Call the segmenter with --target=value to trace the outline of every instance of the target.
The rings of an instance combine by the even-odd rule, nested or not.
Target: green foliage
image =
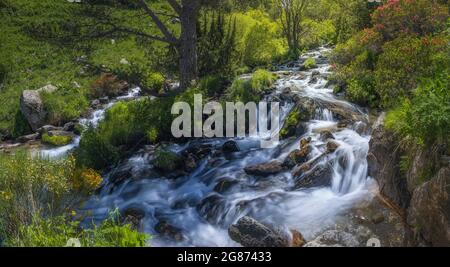
[[[208,75],[210,76],[203,77],[200,81],[198,85],[199,90],[201,91],[208,96],[212,97],[213,96],[217,96],[221,95],[227,84],[227,80],[222,77],[218,75]]]
[[[20,227],[19,232],[16,238],[11,239],[6,242],[8,246],[17,247],[65,247],[70,238],[75,238],[80,241],[81,247],[145,247],[149,236],[132,229],[128,224],[122,225],[119,221],[118,214],[112,214],[110,218],[104,221],[99,225],[94,224],[89,228],[80,228],[79,222],[75,221],[68,221],[65,216],[58,216],[45,219],[39,216],[35,216],[30,225],[24,225]]]
[[[299,123],[300,117],[301,119],[300,112],[298,109],[296,109],[291,112],[290,113],[286,119],[282,128],[280,131],[280,137],[283,138],[287,137],[291,132],[293,128],[294,129],[295,129]]]
[[[245,13],[236,13],[237,35],[239,37],[237,41],[237,48],[242,57],[242,62],[246,65],[252,67],[262,65],[266,65],[271,62],[282,58],[287,51],[287,46],[284,40],[281,36],[281,28],[279,24],[271,20],[269,16],[264,12],[260,10],[252,10]]]
[[[18,111],[17,110],[16,115],[14,118],[14,126],[12,133],[12,137],[15,138],[28,134],[29,134],[32,132],[31,127],[30,127],[28,122],[21,112],[22,111]],[[2,139],[0,135],[0,140]]]
[[[109,141],[105,137],[101,135],[99,131],[91,127],[84,132],[79,145],[75,152],[75,156],[79,165],[100,170],[104,168],[113,164],[119,160],[119,153],[118,149],[111,145]]]
[[[397,103],[398,97],[409,97],[413,89],[417,87],[418,81],[421,77],[430,77],[443,65],[448,64],[448,59],[438,56],[439,53],[445,53],[446,42],[438,37],[432,38],[424,38],[406,37],[404,38],[399,38],[391,42],[387,42],[383,47],[384,52],[380,55],[376,64],[376,68],[374,73],[376,88],[381,98],[381,104],[385,107],[390,107]]]
[[[410,100],[406,99],[402,101],[401,105],[389,112],[386,118],[386,126],[390,129],[396,132],[406,140],[414,143],[425,144],[430,144],[434,143],[441,144],[449,144],[450,120],[450,80],[448,72],[444,72],[435,79],[429,79],[425,81],[415,90],[413,98]]]
[[[72,176],[75,170],[75,163],[72,158],[59,160],[48,160],[37,157],[33,157],[25,152],[19,151],[14,154],[0,154],[0,234],[4,237],[15,236],[20,226],[31,223],[32,217],[36,214],[51,214],[61,212],[70,201],[68,197],[71,193],[72,186],[71,181]]]
[[[177,154],[170,151],[160,150],[155,151],[154,159],[152,163],[157,168],[166,171],[173,171],[180,167],[183,163],[182,158],[177,155]]]
[[[49,134],[45,133],[42,136],[42,142],[53,146],[63,146],[68,144],[72,141],[72,137],[70,136],[59,135],[54,135],[50,136]]]
[[[91,128],[84,132],[81,139],[79,147],[76,152],[77,162],[83,166],[100,170],[108,166],[115,164],[125,153],[119,153],[119,151],[133,149],[137,145],[148,141],[155,142],[170,137],[171,120],[167,118],[167,112],[170,111],[173,100],[172,98],[159,98],[155,99],[143,99],[138,101],[128,102],[119,102],[106,111],[105,118],[96,129]]]
[[[317,66],[316,63],[315,59],[313,58],[308,58],[304,63],[305,70],[306,68],[307,70],[310,69],[315,68]]]
[[[251,102],[258,102],[265,90],[270,89],[277,77],[272,73],[268,71],[264,70],[257,70],[252,76],[251,78],[236,78],[230,87],[227,91],[227,99],[234,101],[240,101],[244,103]]]
[[[157,72],[156,72],[149,74],[142,82],[142,84],[143,88],[152,92],[158,93],[162,91],[164,88],[165,82],[165,78],[162,73]]]

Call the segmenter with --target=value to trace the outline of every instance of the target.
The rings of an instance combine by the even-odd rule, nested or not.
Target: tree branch
[[[175,0],[167,0],[168,2],[174,10],[178,15],[181,15],[182,11],[182,8],[180,4]]]
[[[179,40],[175,37],[173,35],[159,18],[154,12],[145,2],[145,0],[139,0],[139,2],[141,6],[148,15],[149,15],[156,25],[158,27],[165,37],[166,42],[172,43],[173,44],[177,44]]]

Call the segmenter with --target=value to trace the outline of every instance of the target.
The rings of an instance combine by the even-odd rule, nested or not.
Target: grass
[[[61,135],[54,135],[52,136],[46,133],[45,132],[42,136],[42,142],[53,146],[63,146],[67,145],[72,142],[72,138],[73,139],[71,136]]]

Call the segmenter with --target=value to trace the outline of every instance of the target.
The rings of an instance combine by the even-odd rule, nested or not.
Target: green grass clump
[[[261,98],[264,91],[270,89],[270,88],[276,80],[276,75],[266,70],[257,70],[250,79],[246,78],[236,78],[229,89],[227,91],[228,99],[234,101],[240,101],[245,103],[250,102],[258,102]]]
[[[74,139],[70,136],[64,135],[50,135],[46,133],[45,132],[42,136],[42,142],[53,146],[63,146],[67,145],[72,142],[72,139]]]
[[[153,161],[153,165],[157,168],[166,171],[173,171],[182,166],[183,162],[180,156],[177,155],[177,154],[170,151],[159,150],[155,152],[155,157]]]
[[[305,70],[306,69],[311,69],[316,67],[316,65],[317,67],[316,62],[314,58],[308,58],[304,63]]]

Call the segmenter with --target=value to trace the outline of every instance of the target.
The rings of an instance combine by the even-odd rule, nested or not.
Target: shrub
[[[104,73],[96,80],[92,83],[91,88],[91,94],[95,97],[97,98],[103,96],[107,96],[112,97],[117,96],[121,94],[128,89],[128,85],[124,82],[119,80],[118,77],[112,74],[108,73]]]
[[[104,120],[99,124],[97,128],[90,128],[83,133],[79,146],[76,151],[76,156],[81,166],[101,170],[116,163],[121,157],[126,155],[126,152],[135,148],[139,143],[154,142],[161,140],[167,140],[171,135],[171,119],[168,119],[167,114],[170,110],[173,102],[173,98],[159,98],[155,99],[146,99],[130,102],[121,102],[117,103],[106,112]],[[122,151],[121,155],[118,151]]]
[[[383,46],[383,53],[379,56],[374,74],[377,91],[381,98],[381,104],[385,107],[390,107],[397,103],[398,97],[410,97],[413,89],[417,87],[420,78],[425,77],[431,77],[441,65],[445,65],[447,60],[442,60],[437,54],[444,53],[447,44],[438,37],[432,38],[427,38],[403,37],[387,43]]]
[[[70,195],[72,191],[71,179],[75,169],[75,160],[72,158],[57,160],[48,160],[34,157],[24,152],[18,151],[14,154],[8,155],[0,154],[0,224],[4,230],[0,235],[8,237],[16,235],[20,226],[30,224],[33,216],[37,214],[56,214],[64,210],[72,201]]]
[[[260,69],[253,73],[252,77],[250,81],[252,90],[256,92],[261,92],[261,91],[269,88],[272,86],[276,79],[276,75],[266,70]]]
[[[77,164],[81,166],[95,169],[100,170],[108,166],[115,164],[119,159],[119,150],[110,143],[105,137],[101,135],[99,131],[91,127],[84,132],[80,141],[79,147],[75,150],[75,156],[77,159]]]
[[[31,224],[21,226],[17,237],[6,241],[7,245],[15,247],[65,247],[69,239],[74,238],[78,239],[82,247],[145,247],[149,236],[132,229],[128,224],[123,225],[120,223],[117,215],[111,215],[111,217],[103,222],[99,225],[92,225],[91,228],[81,228],[78,221],[68,221],[65,216],[59,216],[45,219],[39,216],[34,217]]]
[[[62,125],[67,122],[76,118],[78,118],[89,108],[89,103],[85,93],[82,89],[65,87],[63,87],[55,92],[51,93],[42,93],[41,95],[43,99],[44,105],[47,112],[47,117],[49,124],[56,125]]]
[[[86,168],[82,168],[77,170],[72,179],[72,185],[74,189],[80,192],[88,193],[92,193],[93,192],[100,187],[100,186],[102,182],[102,178],[100,174],[94,170],[92,169]]]
[[[308,58],[304,63],[305,70],[306,68],[307,70],[310,69],[315,68],[317,66],[316,63],[315,59],[313,58]]]
[[[42,136],[42,142],[53,146],[64,146],[72,142],[72,138],[71,136],[59,135],[54,135],[50,136],[49,134],[45,133]]]
[[[142,86],[145,87],[143,88],[152,92],[158,93],[164,89],[165,83],[165,78],[161,73],[155,72],[150,74],[149,74],[143,82],[142,80]]]
[[[414,97],[410,100],[404,99],[400,105],[388,113],[386,119],[386,126],[390,129],[395,131],[407,141],[420,144],[431,144],[435,143],[448,145],[450,141],[448,133],[450,132],[450,107],[448,103],[450,103],[450,81],[448,73],[442,73],[437,78],[425,80],[414,92]]]
[[[257,70],[252,76],[251,78],[236,78],[230,87],[227,91],[227,99],[234,101],[240,101],[245,103],[253,101],[254,103],[259,101],[264,90],[268,89],[272,86],[276,79],[276,75],[268,71],[264,70]]]
[[[376,9],[372,16],[372,22],[375,28],[384,36],[385,40],[392,40],[404,34],[409,34],[422,36],[443,30],[448,16],[448,9],[444,5],[440,5],[437,0],[390,0]]]
[[[216,75],[210,75],[202,78],[199,83],[198,87],[200,91],[204,92],[207,96],[219,96],[223,91],[227,83],[227,82],[223,77]]]

